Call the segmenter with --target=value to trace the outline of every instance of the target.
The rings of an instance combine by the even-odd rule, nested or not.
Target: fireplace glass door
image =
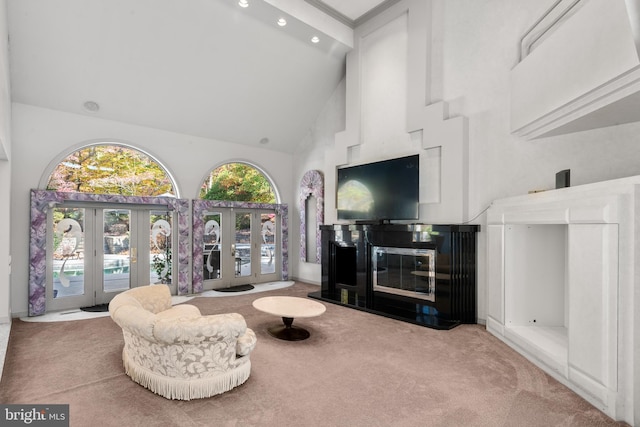
[[[385,247],[374,246],[372,252],[373,278],[373,291],[383,292],[428,300],[435,303],[435,261],[436,251],[431,249]]]

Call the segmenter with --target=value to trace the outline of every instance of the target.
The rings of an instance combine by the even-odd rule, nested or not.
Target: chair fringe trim
[[[152,372],[147,369],[136,364],[131,361],[125,352],[123,352],[123,362],[126,375],[130,376],[133,381],[155,393],[168,399],[181,400],[189,400],[209,397],[226,392],[242,384],[249,378],[251,366],[250,360],[231,370],[214,377],[200,378],[189,380],[173,378],[162,376]]]

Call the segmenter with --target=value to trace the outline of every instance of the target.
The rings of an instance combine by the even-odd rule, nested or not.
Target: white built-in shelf
[[[640,372],[637,368],[634,313],[638,313],[635,278],[640,270],[636,207],[640,198],[640,176],[636,176],[533,194],[517,196],[494,201],[487,213],[487,330],[614,419],[634,425],[634,419],[640,419],[640,398]]]
[[[513,327],[506,327],[504,335],[513,342],[527,351],[527,354],[533,355],[546,365],[563,375],[567,374],[568,348],[568,335],[567,328],[563,327],[533,326],[515,326]]]

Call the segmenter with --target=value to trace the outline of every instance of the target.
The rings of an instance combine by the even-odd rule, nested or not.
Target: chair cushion
[[[198,318],[201,317],[201,313],[197,307],[189,304],[180,304],[163,311],[156,314],[156,321],[161,319],[178,320]]]
[[[171,308],[171,294],[170,289],[167,285],[157,284],[158,285],[153,285],[137,287],[126,291],[127,295],[137,299],[144,309],[154,313],[158,313]]]

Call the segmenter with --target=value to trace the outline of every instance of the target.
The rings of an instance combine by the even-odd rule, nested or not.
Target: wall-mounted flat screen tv
[[[341,220],[382,221],[418,219],[419,191],[419,155],[410,156],[337,169],[337,217]]]

